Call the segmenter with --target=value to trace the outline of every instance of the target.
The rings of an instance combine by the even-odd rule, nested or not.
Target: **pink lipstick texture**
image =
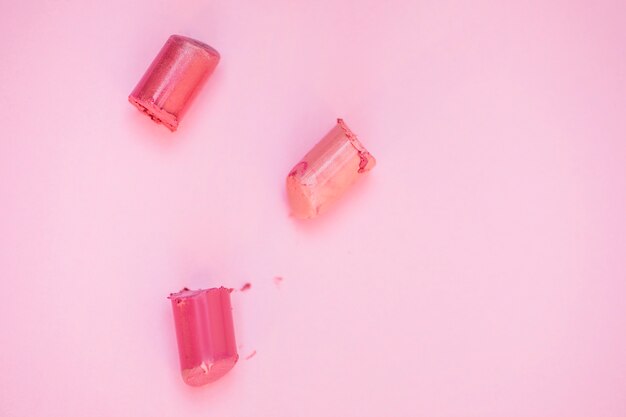
[[[182,376],[185,383],[192,386],[201,386],[216,380],[228,372],[236,363],[239,357],[237,351],[235,339],[230,298],[231,289],[221,287],[202,290],[193,290],[185,289],[169,296],[173,310]]]
[[[336,200],[340,198],[361,175],[369,171],[375,166],[376,162],[374,158],[364,147],[342,119],[338,119],[337,123],[304,157],[288,174],[286,183],[288,200],[291,208],[291,213],[294,217],[303,219],[312,218],[326,211]]]
[[[171,35],[129,97],[129,101],[157,123],[162,123],[172,131],[176,130],[185,112],[196,95],[216,67],[220,59],[219,53],[211,47],[194,39],[178,35]]]

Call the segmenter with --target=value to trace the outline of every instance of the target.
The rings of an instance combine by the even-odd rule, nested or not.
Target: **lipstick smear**
[[[246,291],[250,289],[252,285],[248,282],[249,283],[245,283],[240,289],[241,292]]]
[[[245,357],[246,360],[248,360],[254,357],[256,354],[257,353],[256,350],[253,350],[250,354]]]

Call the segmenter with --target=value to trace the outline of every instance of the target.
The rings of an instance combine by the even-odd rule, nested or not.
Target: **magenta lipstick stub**
[[[162,123],[172,131],[176,130],[180,121],[193,99],[216,67],[220,59],[220,54],[212,47],[194,39],[178,35],[171,35],[128,98],[131,103],[157,123]]]
[[[233,368],[239,358],[235,339],[230,296],[232,289],[221,287],[202,290],[190,290],[186,288],[177,293],[170,294],[169,298],[172,306],[174,318],[182,377],[185,383],[192,386],[200,386],[217,380]]]

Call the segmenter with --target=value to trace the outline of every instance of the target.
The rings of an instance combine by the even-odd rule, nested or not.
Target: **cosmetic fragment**
[[[246,291],[250,289],[252,285],[250,285],[252,284],[248,282],[244,284],[240,289],[241,292]]]
[[[178,35],[171,35],[128,98],[131,103],[157,123],[161,123],[172,131],[176,130],[180,121],[193,99],[216,67],[220,59],[220,54],[212,47],[194,39]]]
[[[349,189],[352,184],[365,173],[371,170],[376,164],[374,157],[368,152],[342,119],[338,119],[336,124],[294,167],[287,176],[286,184],[288,200],[291,208],[291,213],[294,217],[302,219],[312,218],[324,212]]]
[[[192,386],[201,386],[218,379],[227,373],[236,363],[239,357],[237,351],[235,339],[230,298],[230,289],[222,287],[203,290],[194,290],[184,289],[169,296],[173,311],[179,354],[181,372],[184,382]]]

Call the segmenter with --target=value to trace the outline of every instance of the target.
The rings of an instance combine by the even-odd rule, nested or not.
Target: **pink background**
[[[4,297],[0,306],[0,416],[16,416],[316,416],[626,416],[626,3],[622,1],[395,1],[168,1],[3,1],[0,22],[0,113],[3,121],[0,145],[0,274]],[[200,389],[186,387],[180,377],[168,293],[184,287],[239,286],[250,281],[251,290],[232,294],[241,362],[222,381]],[[333,211],[313,222],[301,223],[288,218],[283,181],[290,168],[333,124],[340,115],[379,161],[377,167]],[[224,59],[175,134],[151,122],[127,102],[127,96],[170,33],[193,36],[218,48]]]

